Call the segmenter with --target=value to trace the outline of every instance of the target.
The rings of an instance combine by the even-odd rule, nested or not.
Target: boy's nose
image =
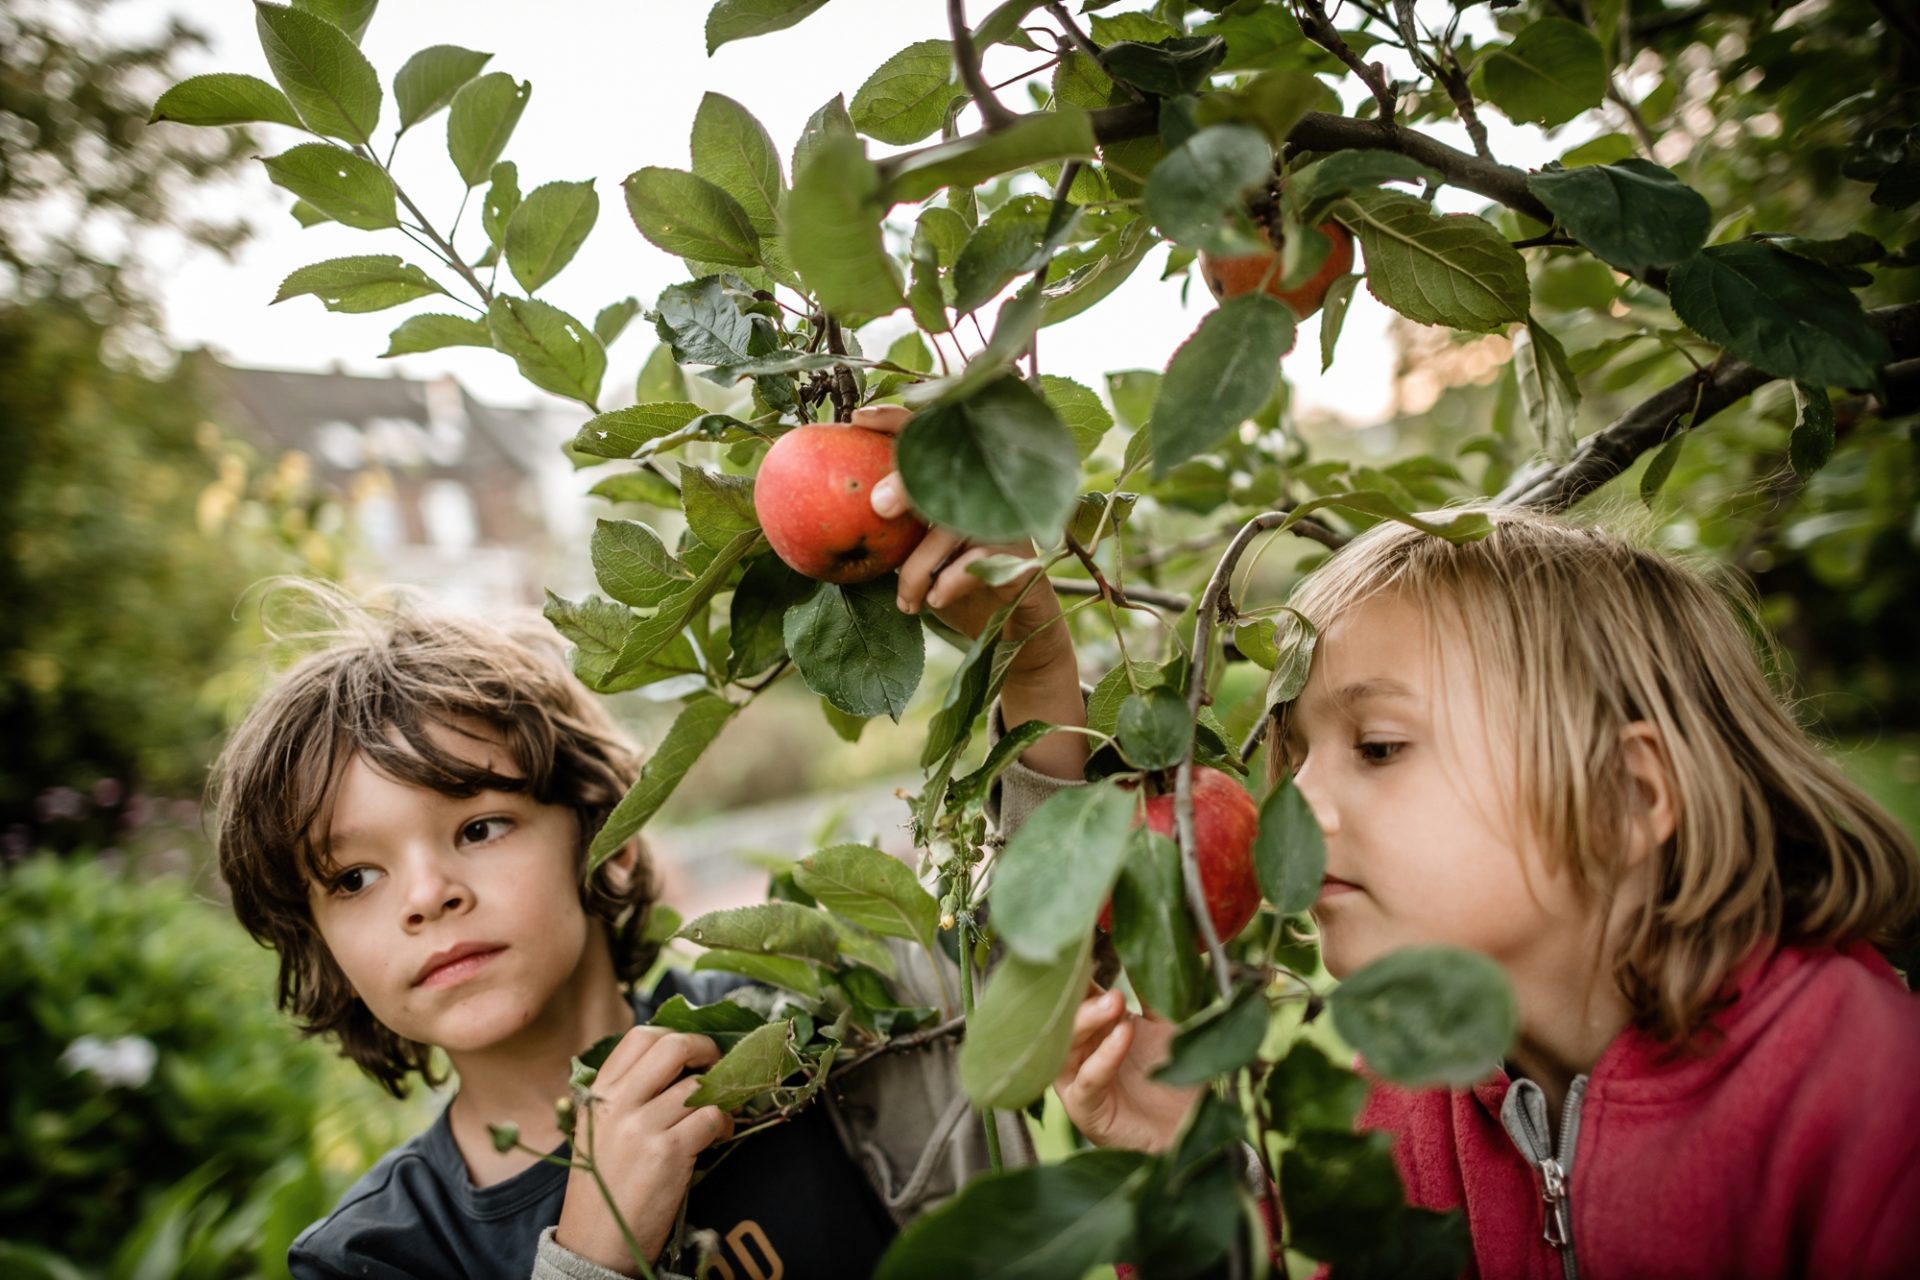
[[[471,892],[469,887],[435,869],[422,872],[416,877],[406,900],[409,926],[415,927],[438,919],[445,915],[458,912],[471,905]]]

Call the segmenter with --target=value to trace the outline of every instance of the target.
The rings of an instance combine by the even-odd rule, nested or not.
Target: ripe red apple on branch
[[[1329,238],[1331,246],[1319,269],[1306,281],[1290,289],[1281,287],[1282,270],[1277,260],[1283,247],[1276,228],[1265,233],[1272,250],[1245,255],[1217,256],[1202,252],[1197,259],[1202,274],[1215,298],[1222,301],[1260,288],[1264,280],[1266,292],[1286,304],[1302,321],[1319,311],[1332,284],[1351,271],[1354,260],[1352,236],[1337,222],[1322,223],[1318,231]]]
[[[1201,884],[1217,936],[1224,943],[1239,934],[1257,913],[1262,895],[1253,863],[1253,848],[1259,825],[1258,809],[1248,791],[1230,775],[1211,767],[1195,766],[1192,776],[1195,850]],[[1171,791],[1145,800],[1145,826],[1157,833],[1175,839],[1175,794]],[[1102,912],[1099,923],[1102,930],[1111,930],[1111,903]]]
[[[865,582],[898,568],[927,532],[927,526],[910,513],[888,519],[873,512],[870,496],[873,486],[893,469],[893,436],[844,423],[804,425],[785,433],[769,450],[756,477],[754,491],[755,512],[773,550],[787,565],[807,577],[837,583]]]

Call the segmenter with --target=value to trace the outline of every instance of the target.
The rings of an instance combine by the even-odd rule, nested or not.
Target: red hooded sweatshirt
[[[1615,1038],[1589,1075],[1576,1078],[1550,1140],[1544,1098],[1536,1084],[1501,1074],[1469,1090],[1374,1088],[1358,1126],[1390,1132],[1410,1204],[1435,1209],[1465,1209],[1474,1256],[1466,1275],[1492,1280],[1623,1280],[1629,1278],[1920,1277],[1920,1004],[1874,949],[1860,943],[1845,950],[1782,948],[1745,968],[1703,1051],[1677,1054],[1632,1028]]]

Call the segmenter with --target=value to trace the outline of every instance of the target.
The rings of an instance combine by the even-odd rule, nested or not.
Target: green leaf
[[[639,832],[672,794],[688,770],[712,742],[739,707],[723,698],[704,692],[691,699],[681,711],[658,747],[649,755],[640,776],[594,836],[589,849],[589,870],[596,868]],[[691,931],[710,917],[704,917],[683,929],[680,935],[701,942],[701,937]]]
[[[706,913],[683,926],[676,937],[707,947],[782,956],[819,963],[832,963],[839,955],[838,943],[829,919],[819,910],[792,902],[778,901]]]
[[[995,780],[1027,749],[1054,729],[1054,725],[1031,719],[1011,729],[995,742],[981,766],[953,783],[952,792],[957,802],[966,807],[983,805]]]
[[[1857,297],[1826,267],[1763,243],[1739,242],[1707,248],[1676,266],[1668,280],[1673,311],[1695,332],[1770,374],[1819,386],[1876,387],[1892,353],[1884,336],[1870,325]]]
[[[1231,298],[1204,318],[1194,333],[1176,350],[1168,366],[1150,425],[1154,479],[1162,479],[1179,464],[1210,448],[1270,400],[1279,381],[1279,361],[1294,342],[1295,316],[1286,305],[1261,290]]]
[[[1359,236],[1365,248],[1369,289],[1383,303],[1414,321],[1488,333],[1527,316],[1529,292],[1525,262],[1494,226],[1481,218],[1467,214],[1439,215],[1417,197],[1400,192],[1377,190],[1352,194],[1335,205],[1335,216]]]
[[[1512,120],[1554,127],[1602,104],[1607,84],[1606,58],[1597,38],[1583,25],[1561,18],[1549,17],[1536,20],[1521,31],[1510,44],[1491,49],[1478,68],[1483,94]]]
[[[618,338],[641,309],[638,300],[630,296],[601,308],[592,324],[594,333],[604,346],[609,346]]]
[[[1460,1276],[1472,1255],[1464,1223],[1458,1212],[1449,1216],[1408,1208],[1394,1159],[1392,1135],[1382,1132],[1357,1133],[1311,1130],[1300,1135],[1287,1156],[1282,1182],[1285,1217],[1292,1229],[1291,1244],[1316,1258],[1329,1260],[1346,1275],[1443,1277]]]
[[[388,350],[382,353],[382,359],[454,346],[472,346],[492,348],[491,332],[483,321],[461,316],[431,313],[411,316],[391,332]]]
[[[941,403],[911,418],[896,445],[896,462],[915,508],[933,523],[952,528],[986,543],[1029,536],[1042,545],[1055,544],[1076,500],[1080,456],[1073,439],[1043,398],[1021,379],[1006,374],[964,399]]]
[[[783,631],[784,618],[788,609],[810,596],[818,584],[786,566],[776,555],[759,557],[749,564],[730,602],[730,653],[728,667],[729,678],[737,679],[762,671],[787,656]]]
[[[1311,622],[1294,610],[1288,610],[1286,616],[1276,627],[1275,661],[1266,694],[1267,705],[1270,709],[1298,698],[1309,676],[1313,654],[1317,643],[1317,631]]]
[[[195,126],[219,126],[250,123],[274,123],[299,128],[303,126],[290,101],[279,89],[254,76],[231,73],[212,73],[190,77],[169,88],[156,102],[149,117],[149,124],[165,121]]]
[[[1255,983],[1237,989],[1230,1002],[1207,1009],[1179,1030],[1170,1047],[1168,1060],[1152,1074],[1155,1081],[1172,1085],[1195,1085],[1238,1070],[1256,1059],[1271,1016],[1262,985]]]
[[[1219,36],[1182,36],[1150,43],[1125,39],[1109,43],[1101,55],[1105,68],[1112,77],[1158,96],[1171,97],[1199,92],[1207,86],[1209,76],[1226,56],[1226,42]]]
[[[956,82],[951,43],[943,39],[916,42],[887,59],[860,87],[849,106],[850,117],[860,133],[889,144],[905,145],[917,142],[939,129],[951,103],[966,95]]]
[[[754,329],[719,276],[707,276],[693,281],[672,285],[663,290],[656,303],[655,328],[662,341],[670,345],[676,362],[726,366],[748,362]]]
[[[1078,947],[1090,934],[1125,859],[1138,796],[1107,783],[1062,789],[1046,799],[1009,839],[995,866],[991,901],[995,931],[1013,955],[1034,963],[1050,962]]]
[[[1060,105],[1053,110],[1024,114],[1004,129],[918,150],[887,161],[887,196],[894,202],[920,201],[944,187],[967,190],[998,176],[1051,161],[1095,158],[1096,146],[1091,121],[1085,110]]]
[[[689,1110],[711,1105],[732,1112],[776,1086],[800,1069],[800,1060],[793,1046],[794,1030],[791,1019],[766,1024],[745,1036],[717,1062],[702,1073],[699,1085],[684,1103]]]
[[[632,612],[624,606],[591,596],[575,604],[549,592],[543,614],[574,647],[568,655],[573,674],[598,693],[617,693],[677,676],[702,674],[689,639],[679,637],[647,663],[638,665],[616,676],[611,674],[622,644],[634,621]]]
[[[1149,251],[1161,241],[1151,233],[1146,218],[1135,218],[1118,231],[1097,240],[1087,261],[1047,284],[1043,291],[1044,305],[1041,322],[1044,327],[1072,318],[1102,301],[1127,280]]]
[[[1194,726],[1185,696],[1169,686],[1154,686],[1127,697],[1121,705],[1116,722],[1119,747],[1129,762],[1142,769],[1168,769],[1185,757],[1193,740]]]
[[[362,230],[377,230],[398,226],[396,198],[393,184],[377,164],[336,145],[318,142],[301,144],[278,156],[262,158],[271,180],[342,224]]]
[[[1275,1129],[1293,1136],[1312,1131],[1349,1134],[1369,1092],[1367,1082],[1355,1072],[1334,1063],[1319,1046],[1308,1040],[1298,1040],[1267,1077],[1265,1094]]]
[[[649,661],[672,644],[697,613],[706,608],[713,595],[722,589],[737,563],[764,546],[764,540],[757,530],[740,534],[724,548],[715,551],[689,587],[667,599],[652,616],[636,621],[624,638],[619,653],[610,670],[611,676],[621,676]]]
[[[963,313],[978,309],[1017,276],[1035,269],[1048,221],[1049,202],[1040,196],[1023,196],[1012,199],[991,214],[967,240],[953,261],[952,280],[954,288],[952,306]]]
[[[1328,495],[1296,505],[1291,511],[1283,528],[1323,507],[1336,507],[1398,522],[1456,543],[1476,540],[1487,535],[1493,526],[1483,510],[1446,510],[1418,513],[1407,511],[1390,495],[1377,491],[1362,490]]]
[[[931,945],[938,928],[939,908],[934,898],[918,883],[909,867],[891,855],[864,844],[838,844],[800,860],[793,872],[797,884],[828,910],[857,925],[883,936],[921,940]]]
[[[693,1005],[683,996],[675,995],[660,1006],[649,1020],[648,1025],[685,1033],[708,1036],[723,1052],[729,1050],[745,1036],[767,1024],[765,1018],[737,1002],[723,998],[706,1005]]]
[[[1835,442],[1835,419],[1830,399],[1823,388],[1795,382],[1796,421],[1789,440],[1789,460],[1795,474],[1804,478],[1823,467],[1831,456]]]
[[[420,269],[392,255],[369,255],[328,260],[297,269],[284,279],[272,302],[276,303],[306,294],[318,297],[329,312],[362,313],[377,311],[434,294],[443,294],[447,291]]]
[[[898,610],[894,580],[888,577],[865,583],[841,585],[823,582],[812,597],[788,610],[783,629],[786,647],[807,686],[845,713],[862,717],[886,713],[897,722],[921,678],[924,662],[924,637],[919,620]]]
[[[1561,342],[1529,315],[1525,327],[1513,335],[1512,360],[1522,409],[1534,426],[1544,451],[1551,457],[1564,460],[1574,449],[1580,390]]]
[[[1651,508],[1655,498],[1670,476],[1682,451],[1687,433],[1685,429],[1678,429],[1651,458],[1642,473],[1639,488],[1639,495],[1643,503]]]
[[[448,127],[449,158],[469,189],[492,177],[494,168],[509,141],[530,97],[531,82],[516,83],[508,73],[498,72],[477,76],[460,87],[451,99]]]
[[[841,95],[837,94],[810,116],[794,146],[788,172],[796,177],[820,145],[830,137],[856,137],[856,131]]]
[[[705,29],[708,53],[710,57],[723,45],[732,41],[754,37],[791,27],[822,7],[827,0],[716,0],[708,16]]]
[[[885,1255],[876,1274],[878,1280],[1052,1280],[1085,1275],[1095,1267],[1118,1259],[1134,1228],[1132,1196],[1149,1158],[1137,1151],[1084,1151],[1057,1163],[1028,1166],[974,1178],[956,1198],[908,1226]]]
[[[1112,428],[1114,420],[1095,392],[1080,383],[1058,375],[1041,375],[1041,394],[1074,439],[1077,452],[1083,461],[1093,453],[1106,433]]]
[[[730,475],[690,465],[680,467],[679,475],[688,527],[703,542],[717,550],[741,534],[759,529],[753,501],[753,481],[751,477]]]
[[[984,709],[988,699],[999,641],[1009,610],[1002,608],[994,613],[965,651],[929,727],[921,758],[921,768],[930,768],[950,753],[962,748],[970,734],[973,723]]]
[[[565,312],[538,301],[497,294],[488,309],[488,323],[495,348],[514,358],[523,377],[542,389],[592,405],[597,399],[606,361],[605,350],[589,329]]]
[[[1397,152],[1376,150],[1338,152],[1296,170],[1287,179],[1285,199],[1297,222],[1318,226],[1335,201],[1359,191],[1374,189],[1391,180],[1425,184],[1439,181],[1439,173]]]
[[[651,166],[634,171],[623,183],[630,215],[643,237],[668,253],[705,262],[737,266],[756,266],[760,261],[760,238],[741,203],[716,184],[687,171]]]
[[[1262,895],[1285,916],[1308,910],[1318,898],[1325,872],[1326,850],[1322,831],[1304,797],[1289,778],[1282,778],[1270,793],[1260,809],[1258,832],[1252,853]]]
[[[303,121],[314,132],[363,144],[368,143],[377,124],[382,95],[377,72],[347,34],[313,14],[274,4],[256,3],[256,24],[262,48],[272,73]]]
[[[1018,1109],[1042,1095],[1064,1063],[1072,1031],[1073,1012],[1085,995],[1092,968],[1092,930],[1087,930],[1077,947],[1042,964],[1009,954],[992,973],[970,1019],[959,1062],[962,1087],[977,1108]]]
[[[357,44],[362,38],[376,10],[378,0],[292,0],[292,8],[312,14],[338,28]]]
[[[599,210],[599,198],[591,180],[583,182],[551,182],[534,189],[516,209],[507,226],[504,248],[512,275],[530,295],[560,272],[569,263],[594,226]]]
[[[823,134],[796,168],[785,219],[785,237],[796,271],[828,313],[849,321],[892,313],[904,303],[899,267],[885,249],[880,226],[888,204],[882,195],[879,173],[866,157],[862,143],[853,135],[830,131]]]
[[[778,234],[777,216],[786,194],[779,156],[766,129],[742,104],[721,94],[706,92],[696,113],[690,138],[693,173],[713,184],[737,200],[757,234],[763,238]]]
[[[674,557],[651,528],[637,521],[598,519],[590,543],[590,556],[597,583],[608,595],[621,603],[641,608],[655,608],[671,596],[688,588],[695,575]]]
[[[498,248],[503,245],[507,227],[522,198],[517,183],[517,166],[511,162],[502,162],[494,165],[491,172],[490,185],[482,206],[482,224],[491,244]]]
[[[1349,274],[1334,281],[1325,294],[1321,313],[1320,342],[1323,373],[1329,368],[1334,358],[1335,348],[1361,276]]]
[[[1187,908],[1178,848],[1172,840],[1141,825],[1129,834],[1127,855],[1112,895],[1112,940],[1140,1002],[1163,1017],[1179,1022],[1190,1016],[1206,997],[1206,975],[1192,918]]]
[[[595,416],[582,426],[570,446],[575,450],[596,457],[612,459],[630,458],[644,445],[680,429],[705,414],[698,406],[684,402],[665,402],[631,406]]]
[[[1237,247],[1256,248],[1244,234],[1232,234],[1232,218],[1242,208],[1244,192],[1272,177],[1273,147],[1261,131],[1245,124],[1225,124],[1202,129],[1168,154],[1148,175],[1144,200],[1145,209],[1164,236],[1175,243],[1203,249],[1230,250]]]
[[[456,92],[480,73],[493,55],[450,45],[435,45],[415,53],[402,66],[395,76],[394,89],[402,132],[450,104]]]
[[[289,213],[304,228],[309,228],[315,225],[333,220],[330,216],[304,200],[296,200]]]
[[[1528,176],[1528,187],[1568,233],[1608,263],[1625,270],[1674,264],[1691,256],[1706,242],[1713,216],[1706,200],[1666,169],[1642,159],[1630,158],[1611,163],[1549,170]]]
[[[813,963],[786,957],[725,949],[713,949],[703,953],[692,963],[695,972],[721,971],[743,975],[757,983],[796,992],[811,1000],[819,1000],[824,993],[819,972]]]
[[[1369,1069],[1390,1082],[1410,1087],[1465,1087],[1487,1076],[1500,1062],[1512,1044],[1517,1018],[1512,988],[1497,963],[1483,955],[1448,946],[1426,945],[1397,950],[1368,964],[1341,983],[1329,1000],[1335,1030],[1364,1058]]]

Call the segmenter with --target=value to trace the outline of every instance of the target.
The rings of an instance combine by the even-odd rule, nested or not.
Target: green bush
[[[419,1113],[399,1107],[320,1043],[303,1041],[272,1005],[273,960],[178,877],[141,881],[84,858],[40,856],[0,873],[0,1073],[7,1080],[7,1113],[0,1134],[0,1272],[8,1276],[227,1277],[284,1274],[285,1248],[378,1154],[423,1121]]]

